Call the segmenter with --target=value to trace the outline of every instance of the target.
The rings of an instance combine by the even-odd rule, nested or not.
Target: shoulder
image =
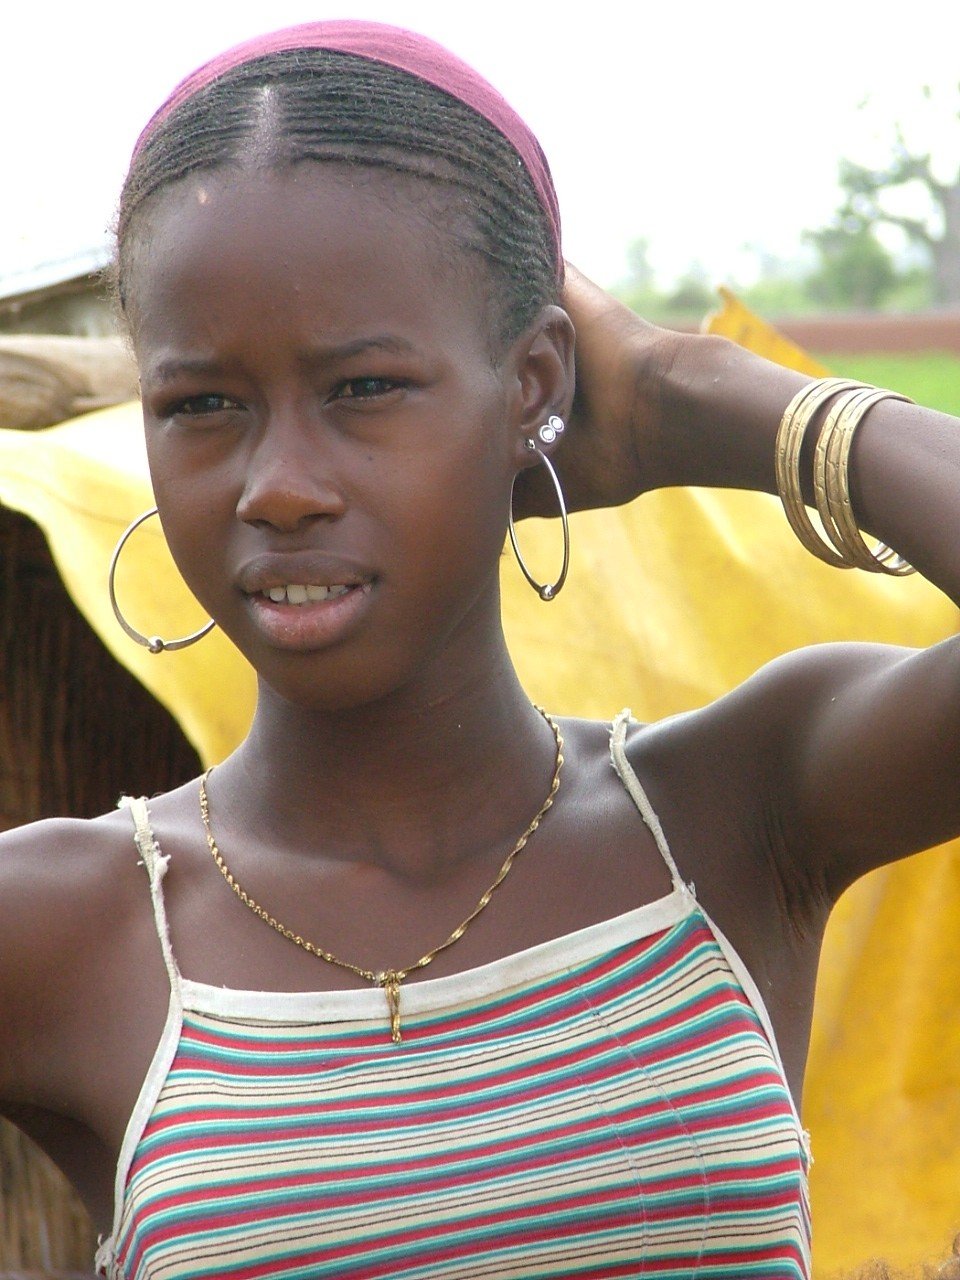
[[[63,898],[92,905],[99,894],[115,895],[129,882],[142,887],[145,875],[136,841],[135,801],[128,797],[117,809],[91,819],[64,817],[46,819],[0,832],[0,911],[14,902],[22,905],[36,896],[52,905]],[[194,782],[144,800],[150,815],[161,813],[168,823],[184,809],[184,796],[193,796]]]
[[[125,859],[137,863],[133,821],[127,811],[119,809],[93,819],[51,818],[10,829],[0,835],[0,878],[5,888],[21,901],[35,892],[49,893],[94,891],[101,881],[108,883],[119,862]],[[5,893],[2,906],[8,901]]]
[[[8,910],[13,906],[25,906],[35,897],[41,897],[53,907],[58,899],[80,895],[83,900],[113,882],[119,863],[136,854],[130,814],[118,811],[95,819],[57,818],[40,821],[12,829],[0,835],[0,910]]]
[[[92,922],[109,920],[119,928],[131,909],[140,909],[149,879],[137,841],[135,802],[127,802],[117,809],[92,819],[52,818],[29,824],[0,833],[0,938],[17,938],[32,930],[41,919],[47,922],[34,945],[49,937],[54,948],[89,931]],[[149,823],[159,814],[165,829],[178,834],[192,783],[146,800]],[[0,965],[8,951],[6,946],[0,954]]]
[[[843,716],[859,695],[915,651],[882,645],[842,643],[809,647],[779,656],[732,690],[705,706],[650,724],[630,724],[625,743],[626,758],[640,778],[667,832],[676,838],[675,856],[685,874],[722,881],[731,877],[765,891],[758,897],[759,909],[766,911],[772,890],[780,908],[795,924],[813,915],[818,927],[831,895],[820,879],[820,863],[815,849],[798,864],[795,845],[806,836],[800,809],[825,724]]]
[[[0,1025],[4,1028],[5,1059],[12,1063],[16,1041],[31,1043],[46,1028],[65,1016],[80,984],[94,984],[113,938],[123,933],[123,920],[143,914],[145,875],[138,862],[131,817],[123,811],[92,820],[48,819],[0,834]]]
[[[121,811],[90,820],[66,818],[43,820],[0,834],[0,935],[4,940],[0,963],[4,965],[19,941],[40,959],[50,952],[60,954],[108,911],[121,911],[123,900],[143,885],[144,877],[134,839],[134,829],[130,814]]]

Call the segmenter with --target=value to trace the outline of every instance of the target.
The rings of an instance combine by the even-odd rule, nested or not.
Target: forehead
[[[313,336],[346,333],[360,326],[431,328],[440,326],[461,336],[486,328],[482,274],[473,256],[459,248],[439,201],[428,185],[368,168],[307,162],[280,169],[223,169],[191,175],[160,195],[146,212],[127,273],[127,304],[138,356],[166,342],[174,331],[182,337],[209,335],[241,322]]]

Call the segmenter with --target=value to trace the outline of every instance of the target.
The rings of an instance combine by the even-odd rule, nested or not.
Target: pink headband
[[[149,136],[175,109],[226,72],[265,55],[303,48],[322,49],[355,55],[402,70],[452,95],[482,116],[510,142],[520,156],[550,223],[556,252],[558,277],[562,277],[559,207],[547,160],[535,136],[502,96],[470,66],[429,38],[386,24],[347,20],[307,23],[260,36],[233,47],[203,65],[182,80],[147,123],[134,148],[133,159],[137,157]]]

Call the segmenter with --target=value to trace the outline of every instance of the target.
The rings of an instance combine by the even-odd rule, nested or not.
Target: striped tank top
[[[811,1268],[806,1146],[761,997],[740,959],[681,880],[656,817],[624,755],[625,714],[613,726],[612,762],[657,841],[674,883],[670,895],[620,916],[468,971],[404,987],[403,1042],[396,1046],[386,1032],[384,992],[266,993],[218,988],[182,978],[169,946],[161,886],[166,867],[141,800],[131,803],[171,989],[168,1019],[127,1130],[118,1163],[114,1231],[97,1252],[98,1274],[121,1280],[524,1280],[645,1277],[805,1280]]]

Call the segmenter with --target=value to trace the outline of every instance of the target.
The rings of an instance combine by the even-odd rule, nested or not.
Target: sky
[[[882,160],[897,119],[908,125],[910,138],[955,168],[960,154],[957,97],[960,6],[927,0],[883,7],[845,0],[786,3],[596,0],[577,5],[539,0],[391,0],[233,0],[229,5],[192,0],[91,0],[87,3],[7,0],[0,32],[0,273],[97,245],[107,232],[131,147],[142,125],[179,78],[219,50],[260,31],[315,18],[363,17],[405,25],[438,39],[485,73],[535,129],[550,160],[560,197],[566,256],[605,285],[625,275],[629,243],[645,238],[660,283],[666,285],[696,262],[712,283],[748,281],[761,253],[794,259],[803,229],[825,225],[837,205],[837,159]],[[924,84],[935,87],[934,108],[921,99]]]

